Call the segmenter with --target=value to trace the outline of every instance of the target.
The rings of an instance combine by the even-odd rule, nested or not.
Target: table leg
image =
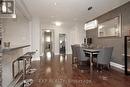
[[[25,79],[26,71],[26,60],[24,58],[23,63],[23,81]]]
[[[90,53],[90,78],[92,82],[93,78],[93,62],[92,61],[93,57],[93,53]]]
[[[92,73],[93,69],[93,65],[92,60],[93,56],[91,52],[90,54],[90,73]]]
[[[14,72],[14,64],[15,62],[13,60],[12,67],[12,71],[13,79],[15,77]]]

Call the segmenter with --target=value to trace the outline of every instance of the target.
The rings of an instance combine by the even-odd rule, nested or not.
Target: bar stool
[[[22,56],[17,59],[18,63],[18,67],[20,67],[20,66],[19,62],[22,61],[23,61],[23,65],[22,63],[23,67],[23,81],[25,78],[26,73],[26,69],[27,57],[26,56]]]
[[[33,83],[33,80],[32,79],[26,79],[26,76],[29,73],[27,71],[32,71],[33,70],[34,71],[34,69],[31,70],[30,68],[31,68],[31,60],[33,55],[35,54],[35,52],[27,52],[26,54],[23,55],[23,56],[21,56],[12,62],[12,74],[14,79],[15,78],[15,74],[14,73],[15,70],[14,70],[15,68],[14,68],[14,65],[15,63],[18,62],[18,74],[21,73],[21,70],[20,70],[20,61],[22,61],[22,66],[23,66],[22,75],[23,76],[23,80],[19,82],[18,85],[22,84],[24,87],[27,87],[30,86]],[[27,65],[29,65],[28,67]],[[36,71],[36,69],[35,70]],[[19,86],[18,87],[19,87]],[[21,86],[20,86],[21,87]]]
[[[29,60],[29,68],[27,69],[27,73],[29,73],[30,74],[35,72],[37,70],[35,69],[31,69],[31,64],[32,56],[37,52],[27,52],[27,53],[23,55],[28,58],[26,59]]]
[[[23,81],[22,82],[24,86],[25,87],[32,84],[33,80],[31,79],[26,79],[27,69],[28,71],[27,62],[29,59],[29,62],[31,57],[26,55],[24,55],[20,57],[19,56],[18,61],[23,61],[23,65],[22,63],[23,67]],[[31,67],[31,66],[32,65],[28,66]]]
[[[31,62],[32,56],[36,53],[34,52],[28,52],[25,54],[23,55],[26,56],[30,57],[30,61],[29,59],[30,63],[31,65]]]
[[[23,80],[24,86],[28,86],[32,84],[33,82],[33,80],[31,79],[24,79],[27,77],[25,77],[27,73],[31,74],[35,72],[37,70],[35,69],[31,69],[31,62],[32,56],[36,53],[34,52],[27,52],[26,55],[25,53],[23,57],[25,58],[23,62],[24,67],[25,65],[24,71],[25,69],[24,73],[24,77],[23,75],[24,81]],[[26,67],[27,63],[28,60],[29,62],[29,67]]]

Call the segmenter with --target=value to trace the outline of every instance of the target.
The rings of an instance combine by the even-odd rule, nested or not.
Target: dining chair
[[[74,58],[76,57],[75,48],[74,50],[74,45],[71,45],[72,53],[72,64],[74,64],[75,63]]]
[[[112,56],[113,48],[114,47],[104,47],[106,48],[99,49],[99,54],[97,56],[97,69],[99,65],[99,64],[102,65],[107,65],[108,69],[110,68],[110,61]],[[101,67],[101,68],[102,68],[103,67]]]
[[[77,56],[76,47],[80,46],[79,47],[81,46],[77,44],[74,45],[71,45],[72,53],[72,64],[78,63],[77,62]]]
[[[76,47],[76,50],[78,62],[78,66],[79,66],[83,63],[81,62],[85,62],[88,63],[86,61],[90,60],[88,59],[90,58],[86,56],[84,50],[84,48],[80,47]]]

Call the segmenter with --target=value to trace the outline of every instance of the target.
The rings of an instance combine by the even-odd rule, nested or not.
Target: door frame
[[[51,40],[52,46],[52,52],[54,52],[54,29],[41,29],[41,42],[40,43],[41,47],[40,45],[41,51],[41,56],[45,55],[44,54],[45,46],[44,41],[45,41],[44,37],[44,33],[46,30],[50,30],[50,32],[52,32],[51,38],[53,39]]]
[[[60,35],[65,35],[65,54],[67,54],[67,41],[66,43],[67,34],[65,33],[59,33],[59,55],[60,53]]]

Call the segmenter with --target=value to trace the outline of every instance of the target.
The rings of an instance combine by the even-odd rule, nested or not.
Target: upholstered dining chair
[[[77,62],[77,56],[76,47],[80,47],[80,45],[76,44],[75,45],[71,45],[72,53],[72,64],[78,63]]]
[[[74,61],[76,57],[76,52],[74,48],[74,45],[71,45],[72,53],[72,64],[73,64],[76,62]]]
[[[88,63],[86,61],[90,60],[89,59],[89,57],[86,57],[84,50],[83,49],[85,48],[80,47],[76,47],[77,58],[78,62],[78,66],[79,66],[83,63],[81,62],[85,62]]]
[[[97,68],[99,68],[99,64],[102,65],[107,65],[108,69],[110,68],[110,61],[112,56],[113,48],[114,47],[105,47],[101,49],[98,50],[100,51],[97,57]]]

